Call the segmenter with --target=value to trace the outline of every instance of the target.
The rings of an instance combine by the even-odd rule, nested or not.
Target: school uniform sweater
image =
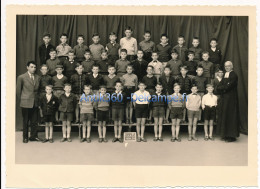
[[[201,105],[201,99],[200,95],[196,94],[191,94],[187,96],[186,108],[189,110],[194,111],[199,111],[199,109]]]
[[[63,90],[64,88],[64,84],[68,82],[66,81],[68,81],[66,76],[62,75],[64,76],[60,79],[58,79],[57,75],[56,75],[52,77],[53,90]]]

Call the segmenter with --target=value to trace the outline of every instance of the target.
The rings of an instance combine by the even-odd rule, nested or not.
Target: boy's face
[[[178,37],[178,43],[179,45],[183,45],[185,41],[184,38],[180,37],[179,39]]]
[[[214,88],[210,86],[211,87],[207,87],[208,94],[209,93],[213,93]]]
[[[127,38],[130,38],[132,34],[132,31],[130,30],[125,30],[125,34]]]
[[[198,47],[199,43],[199,40],[197,39],[193,39],[192,44],[194,47]]]
[[[86,60],[89,60],[91,56],[90,53],[85,53],[84,56]]]
[[[138,59],[142,59],[143,57],[143,52],[142,51],[138,51],[137,54]]]
[[[64,90],[66,93],[70,93],[71,91],[71,86],[66,85],[64,88]]]
[[[172,53],[171,55],[172,59],[176,60],[178,58],[178,54],[176,53]]]
[[[102,95],[106,94],[106,88],[102,88],[99,90]]]
[[[49,54],[51,59],[55,59],[56,57],[56,51],[51,51]]]
[[[130,74],[133,72],[133,68],[129,66],[126,68],[127,73]]]
[[[96,74],[98,73],[99,69],[98,67],[93,67],[92,70],[93,73]]]
[[[155,90],[156,88],[156,92],[161,92],[163,88],[162,85],[156,85]]]
[[[116,83],[115,88],[117,91],[121,91],[122,89],[122,84],[120,83]]]
[[[183,76],[186,76],[187,72],[187,70],[183,68],[180,70],[180,71]]]
[[[108,72],[111,76],[112,75],[115,73],[115,67],[110,67],[108,68]]]
[[[45,44],[49,44],[49,43],[51,39],[50,37],[46,36],[42,38],[44,39],[43,40]]]
[[[189,54],[188,57],[189,61],[192,61],[194,58],[194,54]]]
[[[165,68],[164,70],[164,74],[167,76],[169,76],[171,72],[172,71],[168,68]]]
[[[210,42],[210,46],[213,48],[215,48],[217,46],[217,42],[213,40]]]
[[[115,42],[117,38],[115,35],[110,35],[109,37],[110,41]]]
[[[146,86],[142,83],[138,85],[138,87],[140,91],[144,91]]]
[[[126,52],[122,52],[120,53],[121,59],[125,60],[127,56],[127,53]]]
[[[43,68],[42,66],[40,70],[42,74],[42,75],[46,75],[48,71],[48,69],[45,65]]]
[[[58,75],[62,74],[63,70],[62,68],[57,68],[55,69]]]
[[[192,87],[191,90],[194,95],[195,92],[196,94],[198,90],[197,87]]]
[[[143,37],[144,37],[145,41],[149,41],[151,39],[151,35],[149,33],[145,33]]]
[[[108,57],[107,53],[105,52],[104,51],[101,55],[102,60],[106,60]]]
[[[47,86],[45,88],[46,93],[49,95],[51,94],[53,90],[52,89],[51,87]]]
[[[156,53],[152,53],[152,57],[153,61],[156,61],[158,58],[158,54]]]
[[[84,40],[82,37],[78,37],[77,41],[79,45],[80,44],[83,44]]]
[[[218,71],[217,76],[221,78],[223,78],[224,73],[223,73],[222,69],[221,71]]]
[[[180,91],[180,86],[178,85],[174,87],[174,91],[175,93],[179,93]]]
[[[98,44],[100,40],[100,37],[98,36],[94,36],[92,39],[92,40],[94,44]]]
[[[153,73],[153,69],[150,67],[148,67],[147,70],[147,74],[152,75]]]
[[[32,74],[34,74],[36,70],[36,65],[32,64],[31,63],[28,67],[27,65],[27,70]]]
[[[197,70],[196,71],[198,76],[201,76],[203,73],[203,69],[201,68],[197,68]]]
[[[74,69],[76,70],[78,74],[82,74],[83,70],[84,69],[82,65],[79,66]]]
[[[91,87],[85,87],[84,90],[84,92],[86,95],[90,94],[91,89],[89,88]]]
[[[62,42],[60,43],[64,43],[63,44],[67,42],[67,37],[65,36],[61,36],[60,41]]]
[[[168,42],[168,38],[164,36],[163,37],[162,36],[160,40],[162,44],[166,44]]]
[[[205,52],[202,56],[202,58],[204,61],[208,61],[209,57],[210,56],[206,53]]]
[[[74,58],[74,53],[69,53],[68,56],[69,60],[73,60]]]

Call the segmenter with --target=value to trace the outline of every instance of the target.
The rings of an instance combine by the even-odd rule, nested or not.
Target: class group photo
[[[127,165],[178,165],[182,166],[247,165],[248,143],[248,16],[154,16],[130,15],[126,16],[114,15],[16,15],[16,72],[15,153],[16,163],[49,164]]]

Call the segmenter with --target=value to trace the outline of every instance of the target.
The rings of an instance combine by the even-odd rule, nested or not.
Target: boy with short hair
[[[139,90],[134,93],[132,97],[133,104],[135,109],[135,116],[137,120],[136,126],[137,136],[137,142],[142,142],[140,141],[146,142],[148,141],[144,138],[145,126],[146,119],[148,115],[148,110],[149,102],[151,97],[149,92],[145,90],[146,85],[142,82],[139,82],[138,86]]]
[[[51,35],[48,33],[47,33],[43,35],[43,41],[44,43],[40,46],[39,47],[39,54],[41,66],[42,64],[46,64],[46,62],[50,57],[50,55],[49,54],[51,49],[55,49],[55,47],[51,44],[50,43],[51,39]]]
[[[193,140],[198,141],[198,140],[196,136],[197,121],[199,117],[199,112],[201,104],[201,99],[200,95],[197,94],[198,89],[196,85],[193,85],[191,89],[192,93],[191,94],[187,96],[186,109],[187,107],[188,117],[188,122],[189,120],[188,129],[189,136],[188,141],[189,141]]]
[[[75,69],[76,67],[76,61],[74,60],[75,56],[73,50],[71,50],[68,54],[68,59],[65,60],[63,64],[64,68],[64,74],[67,78],[69,82],[70,80],[72,75],[76,73]]]
[[[108,75],[106,75],[103,77],[104,83],[105,84],[107,88],[107,91],[111,96],[114,91],[115,89],[115,86],[116,82],[120,81],[120,78],[115,74],[116,70],[115,71],[115,66],[111,65],[109,65],[108,68]]]
[[[90,50],[86,50],[84,54],[85,60],[82,62],[81,63],[84,69],[83,72],[85,74],[91,74],[92,67],[94,63],[94,62],[91,58],[91,54]]]
[[[86,83],[86,76],[87,75],[83,74],[83,66],[81,64],[77,63],[75,67],[76,67],[75,69],[77,73],[73,74],[71,77],[70,82],[72,86],[72,92],[76,97],[78,101],[83,92],[83,88]],[[75,110],[75,112],[76,118],[75,123],[79,123],[79,107],[77,103]]]
[[[48,65],[49,70],[48,75],[50,75],[52,77],[56,75],[56,70],[55,72],[56,66],[56,65],[60,64],[60,60],[56,57],[57,53],[55,49],[51,49],[49,54],[50,56],[50,60],[49,58],[46,62],[47,67]]]
[[[92,74],[87,75],[86,84],[91,85],[92,87],[93,93],[96,94],[97,94],[97,93],[99,90],[99,86],[104,84],[104,82],[103,78],[99,73],[99,66],[96,64],[95,63],[92,67]]]
[[[65,93],[60,96],[59,103],[59,111],[61,112],[60,117],[60,118],[62,122],[62,129],[63,137],[61,140],[61,142],[67,141],[70,142],[72,141],[70,137],[71,131],[71,122],[73,119],[73,115],[75,108],[75,107],[78,102],[78,101],[75,95],[71,93],[71,84],[67,83],[65,84],[64,85],[64,89]]]
[[[198,37],[193,37],[192,43],[192,47],[188,48],[190,49],[188,50],[194,52],[194,58],[193,60],[198,63],[201,61],[201,57],[202,53],[203,50],[199,47],[200,42]]]
[[[40,95],[45,94],[46,94],[46,88],[44,88],[48,85],[51,85],[52,83],[52,77],[48,75],[47,74],[49,70],[48,71],[48,66],[46,64],[42,64],[40,68],[41,74],[39,86],[40,91]]]
[[[217,95],[216,97],[213,93],[214,88],[213,88],[212,84],[207,84],[206,88],[208,92],[207,94],[203,96],[202,101],[202,108],[204,111],[204,128],[205,136],[204,140],[207,141],[208,139],[213,140],[214,140],[213,136],[213,122],[215,118],[217,102]],[[209,133],[208,130],[208,123],[209,125]]]
[[[154,74],[153,72],[154,76],[158,79],[156,80],[159,81],[159,79],[163,71],[163,67],[164,68],[162,63],[159,61],[158,60],[158,53],[156,52],[152,52],[152,59],[153,59],[148,65],[148,66],[152,66],[154,69],[153,68],[154,72]]]
[[[166,34],[162,34],[160,39],[161,43],[156,45],[156,51],[157,51],[159,56],[158,60],[165,66],[170,59],[171,50],[172,48],[168,43],[169,38],[168,37]]]
[[[194,55],[195,55],[193,51],[189,51],[188,54],[188,61],[186,61],[182,64],[186,66],[187,66],[188,71],[187,75],[192,78],[197,75],[196,74],[197,63],[198,62],[194,61]]]
[[[133,37],[132,36],[133,31],[131,27],[129,26],[128,25],[125,29],[125,37],[121,38],[120,41],[120,45],[121,49],[126,49],[127,51],[127,60],[130,61],[130,62],[134,60],[137,53],[137,40]]]
[[[103,85],[101,85],[99,89],[99,93],[96,97],[94,101],[94,107],[97,112],[98,125],[98,129],[99,139],[98,141],[99,143],[104,142],[108,142],[108,140],[106,138],[106,122],[108,121],[109,117],[109,98],[107,94],[106,93],[106,87]]]
[[[207,81],[208,84],[210,84],[212,79],[214,79],[214,66],[212,62],[208,61],[209,57],[209,52],[206,51],[202,52],[202,58],[203,60],[197,64],[200,65],[203,67],[203,77],[205,77]]]
[[[60,36],[60,42],[61,42],[56,48],[57,53],[57,57],[58,57],[62,65],[64,62],[68,57],[69,50],[70,51],[73,49],[67,44],[68,36],[68,35],[64,33],[63,32]]]
[[[99,68],[99,73],[104,76],[107,75],[108,75],[108,68],[109,64],[108,59],[108,55],[106,50],[103,50],[101,54],[101,60],[100,60],[96,63],[98,64],[100,69]]]
[[[124,118],[124,111],[126,100],[126,94],[122,91],[123,89],[123,84],[119,81],[118,80],[115,84],[115,90],[113,94],[115,97],[116,95],[116,100],[112,100],[111,102],[112,110],[112,119],[114,122],[114,130],[115,138],[111,141],[114,142],[118,141],[122,144],[123,140],[121,136],[122,130],[122,121]]]
[[[118,77],[119,77],[123,76],[126,72],[126,68],[129,63],[130,65],[130,62],[126,59],[127,57],[127,50],[125,49],[121,49],[120,52],[120,59],[116,61],[115,66],[115,68],[117,72]]]
[[[177,50],[179,56],[179,60],[181,60],[183,62],[187,61],[186,60],[187,52],[188,50],[186,46],[184,46],[185,41],[184,36],[180,35],[178,37],[177,43],[178,41],[178,45],[174,46],[172,50],[174,49]]]
[[[117,59],[118,60],[119,58],[120,46],[116,41],[117,37],[115,32],[111,32],[109,35],[110,42],[106,45],[105,49],[107,50],[108,54],[108,60],[109,64],[114,65]]]
[[[218,69],[219,68],[223,69],[223,65],[221,63],[222,55],[221,50],[216,46],[218,45],[217,40],[216,38],[212,38],[210,41],[209,57],[209,61],[213,63],[214,67],[214,71],[215,73]]]
[[[138,79],[138,81],[141,81],[143,77],[144,76],[146,75],[146,71],[148,64],[148,62],[147,61],[143,59],[144,54],[143,50],[138,50],[137,53],[137,59],[131,62],[131,65],[133,65],[134,73],[135,74],[137,75]]]
[[[84,46],[84,36],[80,34],[80,35],[77,36],[77,42],[78,44],[74,46],[73,50],[75,54],[76,58],[76,60],[79,64],[80,63],[85,60],[84,55],[85,51],[89,49],[88,48],[85,44]]]
[[[144,40],[139,43],[140,50],[142,50],[144,54],[143,59],[148,62],[151,62],[152,60],[152,52],[156,51],[155,44],[152,40],[151,42],[151,32],[149,31],[145,31],[143,36]]]
[[[101,60],[101,53],[104,49],[104,46],[99,43],[100,41],[100,35],[98,33],[94,33],[92,37],[92,39],[93,43],[89,46],[90,51],[92,55],[92,57],[95,63],[97,63],[97,61]]]
[[[171,53],[171,55],[172,59],[168,62],[166,66],[170,67],[172,76],[176,78],[180,73],[180,67],[182,64],[181,60],[178,59],[178,51],[175,49],[173,49]]]

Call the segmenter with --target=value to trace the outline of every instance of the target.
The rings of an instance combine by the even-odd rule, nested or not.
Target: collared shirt
[[[202,97],[202,107],[208,106],[213,107],[213,106],[217,106],[217,97],[216,95],[207,93],[207,94]]]
[[[133,94],[133,101],[137,104],[148,104],[150,99],[151,99],[151,96],[149,92],[145,90],[142,92],[139,90],[137,91]]]
[[[57,78],[60,79],[62,79],[64,75],[62,74],[58,75],[57,73]]]
[[[92,57],[94,61],[101,60],[101,53],[104,49],[103,45],[99,44],[100,43],[96,44],[94,43],[90,45],[89,48],[92,54]]]
[[[137,41],[136,39],[132,37],[129,39],[125,37],[120,39],[120,43],[121,49],[126,49],[127,51],[127,55],[136,55],[137,53]]]
[[[57,53],[58,58],[60,56],[68,56],[68,52],[72,49],[66,42],[65,44],[61,44],[56,47]]]
[[[229,78],[229,75],[231,71],[229,72],[225,72],[224,78]]]
[[[153,66],[154,70],[154,74],[158,75],[162,75],[161,74],[163,70],[163,66],[161,62],[157,61],[153,61],[149,63],[148,66]]]
[[[168,62],[170,59],[171,50],[172,48],[168,43],[166,44],[165,45],[160,43],[161,44],[156,45],[156,51],[158,51],[159,58],[157,59],[161,62]]]
[[[28,70],[29,77],[34,80],[34,74],[31,74]]]
[[[172,48],[176,50],[177,50],[178,54],[178,58],[183,62],[186,60],[187,52],[188,50],[186,46],[181,46],[177,45]]]
[[[46,93],[47,102],[49,102],[52,96],[52,94],[48,94]]]
[[[146,41],[144,40],[139,43],[140,49],[144,51],[146,53],[147,52],[151,52],[155,51],[155,43],[154,42],[149,40],[150,41]]]
[[[73,50],[75,54],[77,59],[81,61],[82,61],[85,59],[84,56],[85,51],[89,48],[85,45],[83,44],[79,45],[79,44],[75,46],[74,46]]]

